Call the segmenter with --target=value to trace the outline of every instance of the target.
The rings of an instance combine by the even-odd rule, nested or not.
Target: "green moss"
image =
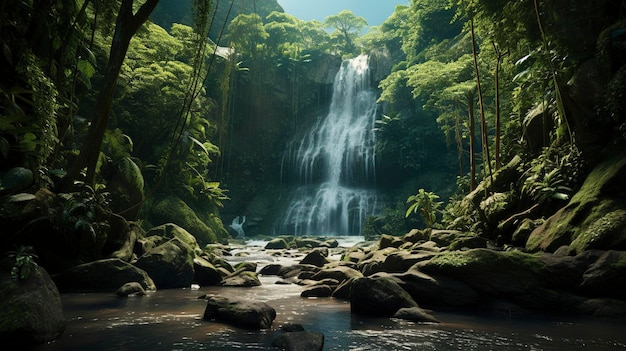
[[[531,234],[525,248],[530,251],[542,250],[547,251],[553,251],[563,245],[569,245],[581,235],[584,235],[575,245],[577,254],[588,247],[584,244],[595,235],[602,226],[601,220],[609,212],[616,210],[618,204],[611,199],[623,195],[622,180],[626,172],[626,157],[618,157],[606,161],[599,165],[589,174],[581,188],[573,197],[568,205],[551,217],[540,227]],[[605,246],[596,248],[611,249]],[[595,225],[596,229],[588,230]]]
[[[194,236],[201,245],[217,242],[217,236],[213,229],[203,222],[198,217],[194,212],[185,202],[178,198],[173,196],[169,196],[158,203],[152,210],[150,217],[151,222],[155,224],[174,223],[185,229]],[[217,226],[216,220],[212,224]]]

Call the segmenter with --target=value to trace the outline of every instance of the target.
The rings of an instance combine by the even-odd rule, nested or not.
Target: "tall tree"
[[[96,100],[93,117],[85,141],[77,158],[58,188],[59,191],[67,191],[71,189],[73,182],[77,179],[83,169],[87,168],[86,182],[91,185],[95,179],[96,169],[102,143],[111,110],[116,83],[131,39],[148,18],[160,0],[146,0],[135,13],[133,9],[135,0],[122,0],[118,14],[102,87]]]
[[[367,21],[362,17],[357,16],[348,10],[342,10],[339,14],[326,17],[324,23],[327,27],[336,29],[334,35],[337,37],[341,38],[342,46],[342,51],[345,53],[354,53],[356,48],[354,42],[355,39],[364,27],[368,26]]]

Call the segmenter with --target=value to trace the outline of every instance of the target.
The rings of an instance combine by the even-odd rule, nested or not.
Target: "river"
[[[532,314],[502,315],[488,313],[436,310],[432,313],[442,324],[420,324],[385,318],[365,318],[351,314],[349,302],[332,298],[305,299],[300,297],[302,286],[275,284],[279,277],[263,276],[261,287],[247,288],[202,287],[198,289],[174,289],[151,292],[145,297],[120,298],[111,293],[63,294],[62,299],[68,324],[64,335],[55,342],[35,348],[42,351],[67,350],[272,350],[271,343],[279,326],[289,323],[301,323],[307,331],[322,332],[325,336],[325,350],[569,350],[626,350],[625,324],[602,320],[561,316]],[[204,294],[219,294],[266,302],[276,309],[277,317],[271,330],[257,331],[243,330],[219,323],[201,320],[207,302],[197,297]],[[278,260],[254,250],[245,260],[255,260],[262,264]]]

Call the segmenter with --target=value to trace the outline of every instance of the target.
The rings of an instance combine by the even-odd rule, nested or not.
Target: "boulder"
[[[320,284],[322,285],[316,285],[310,286],[304,289],[301,293],[301,297],[306,297],[304,298],[313,297],[328,297],[332,296],[333,290],[330,286],[325,284]]]
[[[258,266],[256,262],[248,262],[244,261],[237,264],[234,267],[236,271],[245,271],[256,272]]]
[[[27,349],[32,346],[52,341],[61,336],[65,329],[66,325],[59,292],[46,270],[32,263],[31,270],[27,277],[14,279],[9,272],[10,269],[0,268],[0,338],[4,349]]]
[[[419,307],[409,307],[407,308],[401,308],[391,317],[395,318],[402,319],[418,323],[439,323],[439,321],[433,316],[424,310]]]
[[[174,238],[155,248],[150,250],[140,257],[134,265],[146,271],[154,281],[158,289],[189,287],[193,281],[194,271],[194,261],[195,255],[193,249],[178,238]]]
[[[323,350],[324,342],[324,337],[323,333],[302,331],[297,331],[293,332],[285,332],[281,334],[272,342],[272,346],[288,351],[319,351]]]
[[[330,262],[325,256],[323,252],[324,251],[319,250],[315,249],[317,250],[313,250],[306,255],[299,263],[302,264],[309,264],[314,265],[318,267],[322,267],[326,264]]]
[[[288,244],[284,238],[275,238],[271,240],[265,245],[265,249],[286,249],[289,247]]]
[[[615,298],[623,301],[626,300],[626,251],[607,251],[592,265],[584,272],[580,286],[581,291],[587,295],[592,297],[603,298]]]
[[[264,275],[278,275],[278,274],[280,270],[283,266],[279,264],[269,264],[265,266],[259,271],[259,274]]]
[[[393,275],[399,279],[398,284],[411,295],[414,300],[419,302],[424,305],[435,306],[469,307],[474,306],[480,302],[480,295],[472,288],[460,280],[440,275],[428,275],[413,267],[403,274],[397,274]]]
[[[615,250],[626,250],[626,206],[623,200],[626,195],[623,185],[626,181],[626,156],[616,156],[597,165],[588,176],[578,192],[573,196],[568,204],[546,220],[543,224],[531,232],[525,247],[529,251],[543,251],[552,252],[564,245],[569,245],[574,253],[578,254],[588,249]]]
[[[80,265],[60,272],[52,276],[59,290],[63,292],[114,292],[121,286],[129,282],[137,282],[146,290],[156,290],[155,284],[147,272],[131,264],[115,258],[111,258],[92,262]]]
[[[146,291],[145,290],[140,283],[136,282],[130,282],[125,284],[116,291],[116,295],[120,296],[121,297],[138,296],[142,296],[146,295]]]
[[[416,267],[422,272],[452,277],[462,281],[480,293],[485,293],[493,296],[508,295],[522,295],[528,290],[538,285],[539,272],[545,266],[538,256],[515,251],[504,252],[485,249],[474,249],[466,251],[448,251],[440,254],[429,261],[417,263]]]
[[[236,287],[249,287],[260,286],[261,284],[257,274],[253,272],[242,270],[233,273],[229,276],[225,277],[220,283],[221,286]]]
[[[276,317],[276,310],[264,302],[255,302],[218,296],[211,296],[207,298],[207,305],[203,317],[204,320],[213,320],[219,322],[224,322],[237,327],[256,329],[269,329]]]
[[[391,254],[387,256],[382,266],[383,270],[386,272],[396,272],[400,273],[406,271],[416,263],[419,262],[428,260],[436,255],[436,254],[427,252],[418,253],[414,254],[409,251],[402,250]]]
[[[194,282],[202,286],[210,286],[219,284],[222,279],[222,276],[219,271],[212,263],[205,259],[201,257],[195,257],[193,261],[194,267],[194,271],[193,282]]]
[[[329,278],[334,279],[340,283],[351,278],[356,278],[364,276],[358,271],[349,267],[343,266],[339,266],[334,268],[326,269],[321,270],[314,275],[311,279],[316,280],[321,280]]]
[[[401,288],[396,282],[391,279],[383,278],[374,278],[365,277],[356,279],[352,283],[350,298],[350,302],[351,312],[356,314],[379,317],[392,317],[399,309],[407,307],[417,307],[417,304],[406,291]]]
[[[164,238],[168,240],[175,238],[177,238],[181,241],[186,244],[195,251],[200,251],[200,249],[196,238],[185,229],[176,224],[172,223],[165,223],[167,224],[160,225],[149,230],[145,235],[147,237],[154,236],[158,236]]]

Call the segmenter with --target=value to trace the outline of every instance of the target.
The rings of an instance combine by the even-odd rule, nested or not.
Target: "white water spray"
[[[289,144],[283,160],[284,175],[297,181],[298,186],[292,195],[291,202],[279,226],[280,234],[309,235],[360,235],[366,217],[376,212],[377,200],[374,188],[375,182],[375,139],[374,126],[377,112],[376,93],[370,85],[370,74],[367,55],[362,55],[356,58],[344,61],[335,78],[332,100],[328,115],[320,119],[304,137],[298,136]]]

